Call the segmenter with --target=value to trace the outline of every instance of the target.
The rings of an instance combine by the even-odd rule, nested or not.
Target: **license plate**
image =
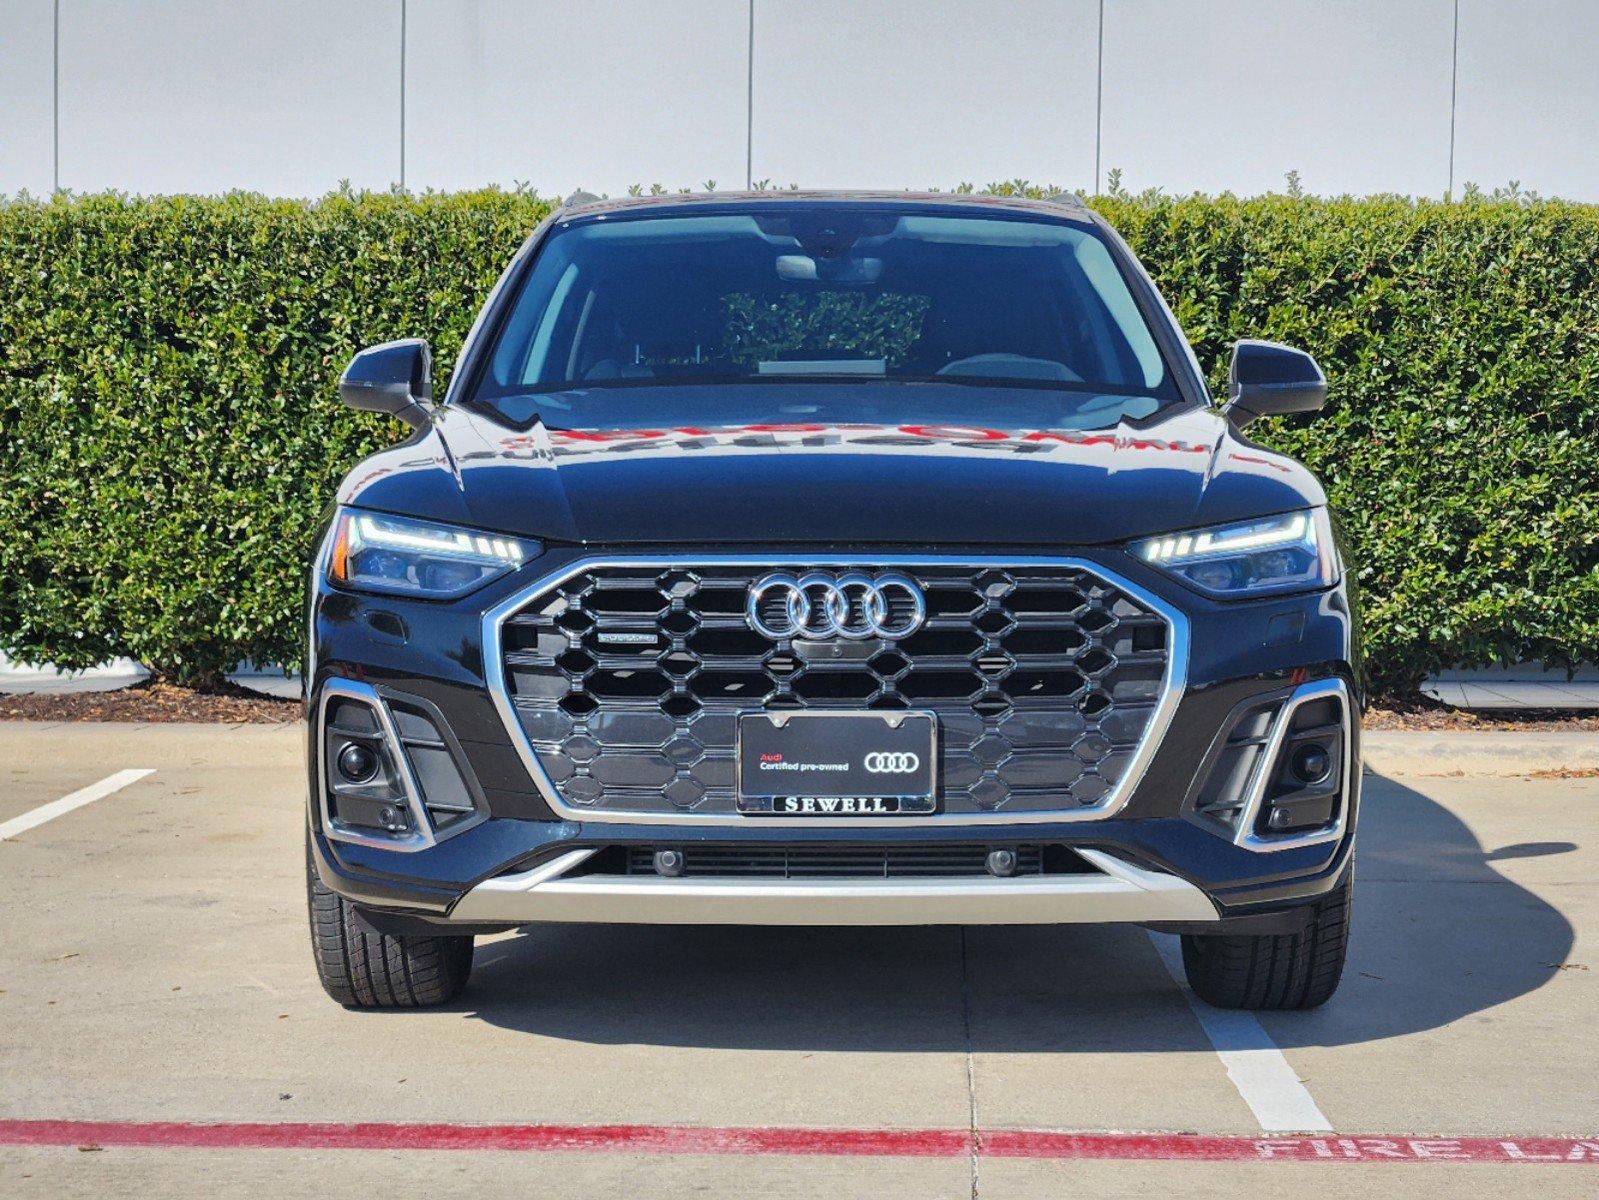
[[[932,713],[850,713],[741,714],[738,725],[738,812],[754,816],[885,816],[932,813],[936,807],[936,719]]]

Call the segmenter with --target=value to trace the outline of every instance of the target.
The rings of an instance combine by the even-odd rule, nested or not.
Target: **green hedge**
[[[297,663],[307,543],[336,480],[358,457],[402,430],[338,406],[332,382],[356,347],[399,336],[426,335],[446,372],[489,285],[548,205],[535,197],[489,192],[450,196],[334,195],[308,204],[239,194],[215,199],[98,197],[0,202],[0,648],[15,657],[79,667],[124,654],[178,678],[208,678],[240,659]],[[1319,357],[1333,385],[1326,414],[1264,425],[1256,436],[1307,460],[1324,478],[1354,543],[1374,676],[1398,684],[1432,668],[1510,658],[1591,659],[1599,638],[1599,208],[1559,203],[1133,197],[1095,201],[1150,266],[1219,389],[1231,340],[1248,334],[1302,344]]]

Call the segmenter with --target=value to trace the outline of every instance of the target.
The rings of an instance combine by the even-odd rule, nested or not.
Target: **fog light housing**
[[[1298,781],[1307,785],[1319,783],[1326,779],[1331,769],[1331,756],[1325,747],[1317,743],[1307,743],[1295,748],[1291,758],[1291,771]]]
[[[379,769],[380,761],[375,751],[363,744],[352,742],[344,746],[337,756],[337,765],[340,775],[349,782],[357,784],[369,782],[376,777]]]

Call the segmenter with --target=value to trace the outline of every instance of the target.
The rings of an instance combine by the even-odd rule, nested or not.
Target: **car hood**
[[[433,426],[407,443],[376,454],[352,471],[339,493],[346,504],[556,541],[598,545],[701,543],[739,544],[1088,545],[1289,510],[1326,501],[1313,476],[1297,462],[1243,440],[1212,410],[1182,409],[1160,419],[1087,430],[1012,422],[1003,427],[911,420],[891,424],[810,422],[549,427],[536,419],[521,429],[457,405],[441,409]],[[973,388],[971,412],[990,412]]]

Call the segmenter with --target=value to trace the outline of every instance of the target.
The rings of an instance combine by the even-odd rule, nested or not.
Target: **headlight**
[[[1318,589],[1336,583],[1339,572],[1326,510],[1320,508],[1234,524],[1140,540],[1129,547],[1137,556],[1175,576],[1200,591],[1222,599]]]
[[[329,580],[336,585],[364,591],[409,595],[427,599],[457,598],[509,572],[543,550],[538,543],[407,518],[368,513],[342,511],[336,520],[327,571]]]

